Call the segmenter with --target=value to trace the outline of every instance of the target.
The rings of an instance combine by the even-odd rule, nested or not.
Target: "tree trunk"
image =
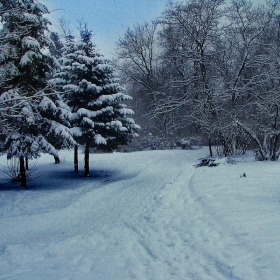
[[[271,159],[272,161],[276,161],[277,159],[276,151],[277,147],[278,140],[279,138],[279,134],[275,135],[275,138],[273,142],[273,149]]]
[[[84,157],[85,162],[84,171],[84,176],[87,177],[89,176],[89,146],[90,145],[86,144],[85,149],[85,159]]]
[[[74,148],[74,172],[77,173],[78,173],[78,145],[75,145]]]
[[[58,155],[54,155],[55,164],[59,164],[60,163],[60,159]]]
[[[20,158],[20,178],[21,186],[24,188],[28,187],[27,186],[26,172],[25,165],[24,157],[22,155]]]
[[[242,128],[251,138],[257,145],[258,147],[256,156],[255,156],[257,160],[261,161],[266,160],[267,160],[267,149],[266,140],[266,136],[264,136],[264,141],[263,146],[255,133],[240,122],[238,121],[236,121],[236,124]]]
[[[211,136],[209,133],[208,142],[209,152],[211,157],[213,157],[212,147],[211,142]]]
[[[276,150],[278,142],[279,134],[277,133],[274,137],[273,145],[272,149],[272,153],[271,160],[273,161],[277,160]],[[277,104],[275,104],[276,112],[275,114],[273,127],[276,131],[277,130],[277,126],[279,118],[279,108]]]
[[[29,164],[28,157],[25,157],[25,166],[26,170],[29,170]]]

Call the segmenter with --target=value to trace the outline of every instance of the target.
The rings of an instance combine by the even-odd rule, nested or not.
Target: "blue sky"
[[[146,21],[150,21],[161,15],[164,10],[168,0],[80,0],[39,0],[39,2],[45,4],[51,12],[50,18],[53,24],[53,30],[57,25],[57,19],[63,17],[71,23],[71,29],[76,32],[77,20],[83,19],[87,23],[89,28],[95,34],[93,39],[102,54],[111,59],[115,47],[115,43],[121,35],[122,36],[128,27],[132,27],[137,23],[143,23]]]
[[[112,58],[114,53],[115,44],[121,35],[122,37],[128,27],[133,27],[134,24],[148,22],[160,16],[165,9],[168,0],[37,0],[46,5],[51,13],[49,16],[53,24],[53,30],[56,31],[57,25],[57,19],[62,17],[71,23],[71,29],[75,32],[77,32],[78,20],[82,19],[87,22],[90,30],[92,30],[94,35],[93,40],[99,49],[100,53],[104,54],[107,58]],[[265,2],[265,0],[250,0],[255,4]]]

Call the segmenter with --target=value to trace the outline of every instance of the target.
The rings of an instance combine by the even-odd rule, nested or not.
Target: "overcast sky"
[[[72,24],[71,28],[76,32],[77,20],[83,19],[87,23],[89,28],[95,34],[93,40],[102,54],[111,59],[115,47],[115,43],[121,35],[122,36],[128,27],[132,27],[137,23],[143,23],[146,21],[150,21],[161,15],[164,10],[168,0],[80,0],[40,0],[38,1],[46,5],[51,13],[49,17],[53,24],[54,29],[57,24],[57,19],[63,17]]]

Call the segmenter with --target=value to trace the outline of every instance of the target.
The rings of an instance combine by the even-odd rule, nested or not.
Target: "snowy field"
[[[39,160],[36,173],[38,177],[29,182],[29,189],[23,190],[15,183],[9,183],[2,173],[0,177],[0,279],[33,280],[49,279],[123,280],[127,279],[156,280],[188,279],[211,280],[227,279],[266,280],[280,279],[280,162],[254,162],[252,155],[244,158],[238,158],[236,164],[230,164],[221,159],[219,167],[207,167],[197,168],[193,166],[199,158],[207,154],[207,149],[188,151],[182,150],[103,154],[91,154],[91,163],[92,176],[88,178],[73,173],[72,151],[60,152],[62,163],[56,166],[52,157],[44,154]],[[0,164],[5,165],[7,160],[3,155],[0,159]],[[80,159],[81,173],[83,156],[81,153]],[[246,177],[241,176],[245,171]]]

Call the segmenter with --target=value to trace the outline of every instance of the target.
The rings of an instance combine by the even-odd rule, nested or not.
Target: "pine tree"
[[[31,159],[40,156],[41,152],[49,153],[55,156],[57,155],[57,149],[53,146],[59,140],[59,147],[69,147],[75,143],[69,128],[70,124],[69,122],[71,114],[68,107],[62,100],[60,96],[52,90],[47,81],[47,76],[51,69],[54,59],[51,55],[46,54],[44,50],[50,46],[51,42],[46,35],[48,31],[49,20],[42,16],[48,13],[48,9],[43,5],[33,0],[11,0],[7,1],[1,1],[0,15],[3,26],[0,32],[0,39],[2,51],[0,57],[0,119],[5,129],[5,148],[8,158],[15,157],[19,158],[22,165],[25,157]],[[24,167],[21,167],[22,186],[26,186],[26,181]]]
[[[75,37],[71,34],[70,30],[66,30],[66,29],[63,22],[61,22],[62,27],[64,34],[65,44],[62,49],[62,53],[65,57],[75,51],[76,46],[75,41]],[[56,87],[59,91],[63,91],[63,86],[68,78],[68,75],[64,73],[61,76],[67,79],[62,81],[62,84],[57,78],[51,82],[56,86]],[[74,170],[77,174],[78,172],[78,144],[77,142],[74,146]],[[68,69],[64,69],[63,65],[62,68],[60,66],[57,72],[59,73],[66,70],[67,73]],[[64,66],[64,60],[61,55],[60,60],[60,61]],[[57,77],[61,74],[56,74]],[[70,65],[66,60],[66,64],[69,64]],[[71,59],[70,62],[72,61]],[[56,162],[56,157],[55,160]]]
[[[139,128],[135,123],[133,119],[127,116],[134,114],[132,110],[127,108],[123,102],[130,100],[131,97],[123,93],[124,89],[120,86],[118,78],[115,71],[110,62],[97,52],[94,45],[91,40],[92,34],[85,25],[85,29],[80,32],[81,39],[79,43],[75,44],[68,42],[64,55],[61,60],[62,65],[60,71],[54,75],[53,82],[58,86],[62,87],[66,93],[63,96],[67,104],[72,110],[72,130],[78,143],[85,146],[85,166],[84,175],[89,177],[89,154],[90,148],[99,149],[106,151],[111,151],[122,145],[129,143],[137,134],[133,132]]]
[[[64,46],[60,39],[59,34],[55,32],[51,32],[50,34],[50,38],[52,41],[52,45],[50,45],[49,50],[52,56],[53,56],[57,59],[61,58],[63,53],[63,50]]]

